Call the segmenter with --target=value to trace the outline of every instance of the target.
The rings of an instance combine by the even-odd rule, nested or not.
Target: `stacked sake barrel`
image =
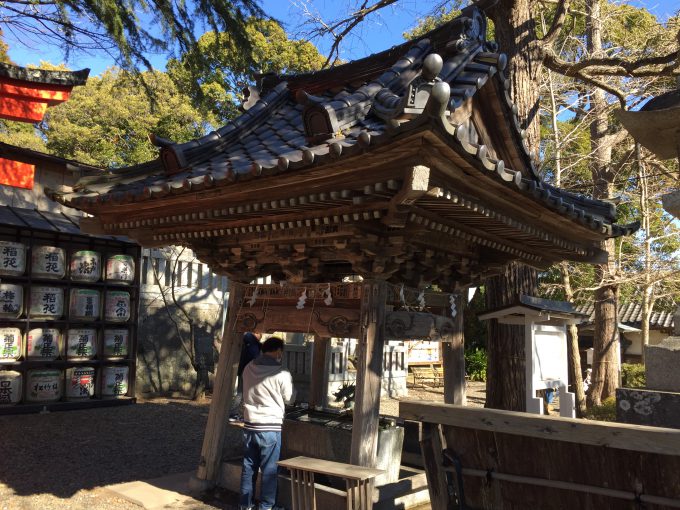
[[[116,398],[128,395],[129,384],[130,326],[133,297],[126,287],[135,284],[135,259],[128,254],[106,253],[90,249],[66,249],[45,244],[28,245],[20,242],[0,240],[0,406],[9,406],[21,403],[50,403],[65,400],[79,400],[97,398]]]

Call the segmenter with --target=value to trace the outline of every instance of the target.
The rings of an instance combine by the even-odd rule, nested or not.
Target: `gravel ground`
[[[117,510],[140,508],[128,502],[114,497],[100,487],[111,484],[155,478],[170,474],[194,470],[197,465],[210,402],[199,403],[175,399],[155,399],[128,406],[41,414],[0,416],[0,510],[48,510],[54,508],[65,508],[77,510]],[[235,508],[232,504],[214,501],[205,505],[194,505],[195,508]]]
[[[199,403],[177,399],[154,399],[127,406],[41,414],[0,416],[0,510],[47,510],[56,509],[91,510],[130,510],[140,508],[131,503],[114,497],[102,486],[137,480],[146,480],[171,474],[192,471],[196,469],[209,408],[209,400]],[[174,507],[187,510],[236,509],[235,494],[215,493],[205,502]],[[443,402],[442,388],[410,388],[408,398]],[[484,406],[484,383],[468,382],[468,405]],[[381,401],[381,413],[397,416],[399,399],[387,399]]]

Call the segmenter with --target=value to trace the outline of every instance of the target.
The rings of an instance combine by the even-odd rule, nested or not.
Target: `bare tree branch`
[[[541,40],[542,43],[546,45],[552,44],[560,34],[562,30],[570,4],[570,0],[559,0],[553,21],[550,28]]]

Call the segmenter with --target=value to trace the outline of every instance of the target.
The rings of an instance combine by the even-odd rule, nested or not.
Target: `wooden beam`
[[[327,385],[328,377],[327,364],[328,351],[331,338],[315,335],[314,340],[310,387],[310,406],[326,406],[327,395],[328,389]]]
[[[592,421],[552,416],[544,416],[520,412],[428,403],[407,400],[399,403],[399,416],[404,419],[435,423],[476,430],[510,434],[575,443],[666,455],[680,455],[680,430],[657,427]]]
[[[432,510],[448,510],[454,507],[453,502],[449,494],[447,478],[443,463],[443,450],[440,425],[431,423],[422,423],[420,435],[420,444],[430,497],[430,502]]]
[[[242,303],[244,287],[231,281],[230,295],[228,305],[228,323],[225,329],[215,377],[213,394],[196,477],[198,484],[194,480],[192,485],[195,489],[204,491],[213,487],[219,474],[222,458],[222,452],[228,413],[231,406],[242,343],[242,334],[235,329],[237,315]]]
[[[366,282],[363,288],[361,318],[362,332],[359,339],[357,351],[358,363],[357,369],[355,406],[353,416],[353,424],[350,463],[366,467],[376,467],[377,444],[379,425],[379,410],[383,361],[383,352],[385,340],[385,307],[388,289],[384,282]]]
[[[453,319],[453,330],[442,342],[441,347],[444,375],[444,400],[446,404],[466,405],[465,378],[464,337],[463,305],[464,301],[461,294],[455,295],[455,302],[457,314]]]

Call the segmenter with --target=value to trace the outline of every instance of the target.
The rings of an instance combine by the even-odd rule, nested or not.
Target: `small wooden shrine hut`
[[[55,199],[93,215],[80,225],[91,232],[128,235],[145,246],[176,244],[188,245],[214,270],[227,275],[235,282],[249,282],[264,274],[288,284],[279,289],[234,284],[231,289],[228,331],[225,335],[198,477],[208,481],[216,479],[242,330],[308,330],[311,319],[318,336],[353,336],[359,339],[357,377],[351,462],[369,467],[375,464],[382,348],[386,337],[398,338],[420,320],[413,308],[420,290],[432,285],[452,294],[495,273],[513,260],[543,269],[560,260],[602,262],[607,255],[597,247],[603,239],[625,235],[636,227],[617,225],[614,205],[568,193],[541,181],[507,88],[506,58],[486,37],[486,19],[481,11],[471,6],[458,18],[418,39],[351,63],[315,73],[290,76],[260,75],[256,87],[249,87],[243,115],[200,139],[181,144],[157,138],[161,157],[146,164],[112,170],[104,177],[83,178],[74,188],[55,191]],[[435,312],[416,336],[450,337],[447,398],[463,395],[462,327],[451,324],[451,295],[429,295],[416,307]],[[350,274],[363,276],[363,284],[334,285]],[[400,326],[386,333],[390,313],[401,313]],[[399,296],[401,284],[413,289],[403,301]],[[308,300],[302,310],[296,306],[305,293]],[[334,304],[324,304],[326,288]],[[287,285],[297,290],[286,295]]]

